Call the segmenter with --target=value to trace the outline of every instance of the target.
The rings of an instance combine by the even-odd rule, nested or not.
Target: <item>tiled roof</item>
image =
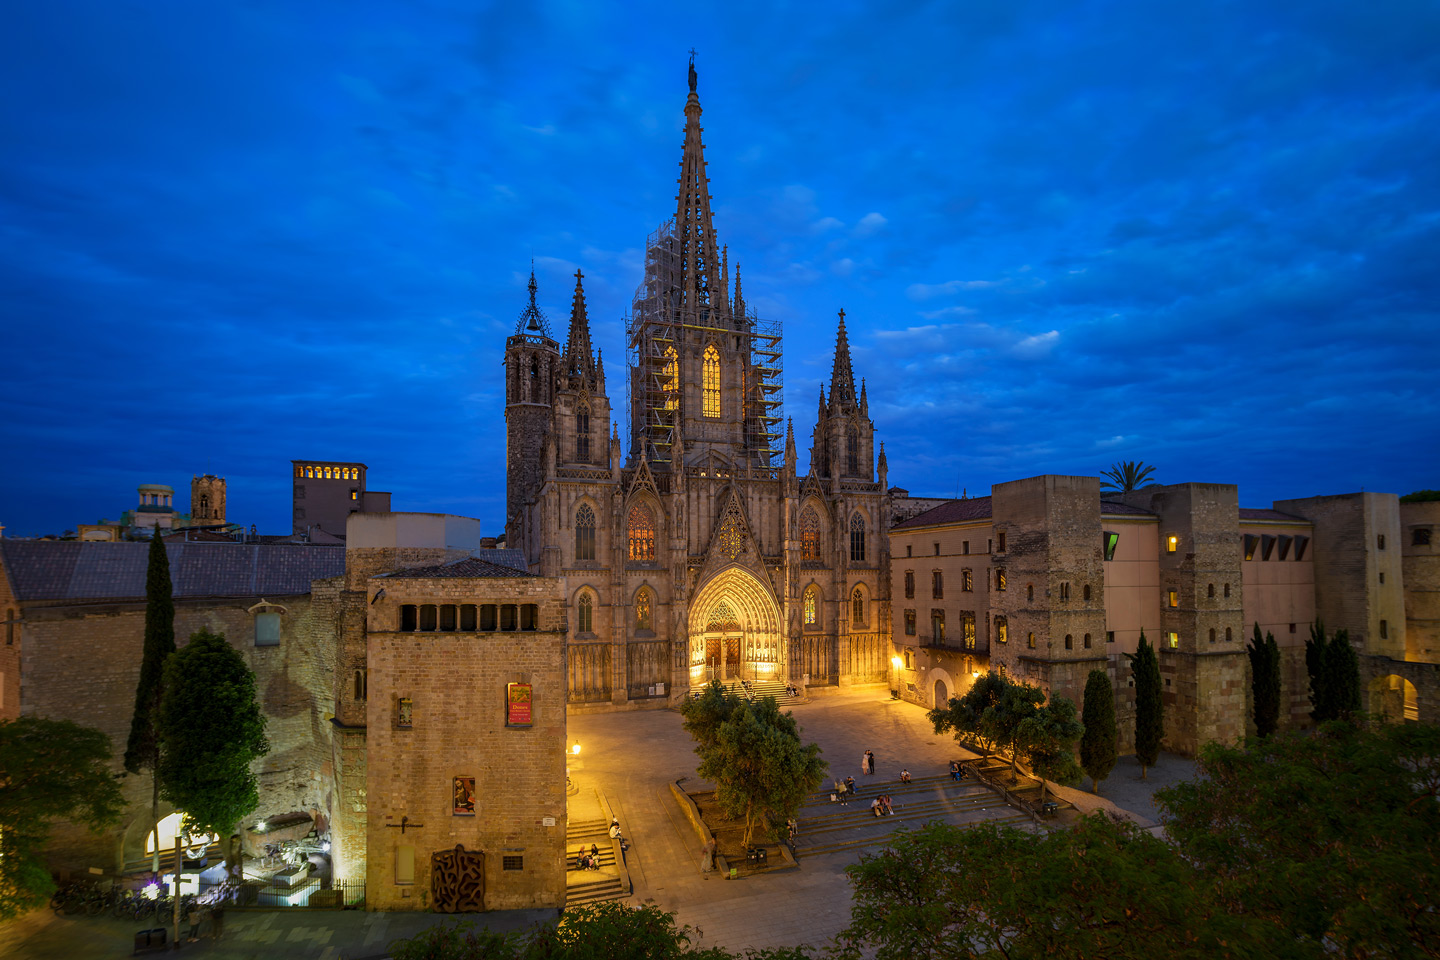
[[[1101,500],[1101,513],[1107,515],[1134,515],[1155,516],[1152,512],[1144,509],[1126,504],[1118,501]]]
[[[1284,513],[1280,511],[1268,508],[1247,508],[1241,507],[1239,511],[1239,520],[1296,522],[1309,523],[1304,518]]]
[[[393,571],[379,576],[401,579],[455,578],[510,578],[531,576],[526,570],[495,561],[503,559],[512,560],[519,557],[523,563],[523,556],[520,550],[486,550],[487,557],[471,556],[445,564]],[[506,554],[502,557],[488,558],[489,554]]]
[[[893,527],[896,530],[986,519],[992,517],[992,502],[990,496],[952,500],[917,515]]]
[[[291,545],[191,542],[166,543],[174,597],[209,597],[293,596],[310,593],[311,581],[343,574],[345,550],[332,545]],[[147,542],[28,541],[0,539],[0,560],[20,601],[57,600],[138,600],[144,598],[149,546]]]

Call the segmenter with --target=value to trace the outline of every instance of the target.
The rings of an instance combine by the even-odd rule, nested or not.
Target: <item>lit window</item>
[[[967,592],[973,592],[973,571],[969,568],[962,570],[962,591]]]
[[[857,512],[852,517],[850,522],[851,562],[864,562],[866,554],[865,541],[865,519]]]
[[[1036,649],[1036,638],[1034,632],[1029,632],[1027,635],[1027,647],[1031,649]]]
[[[585,593],[580,596],[578,603],[577,633],[587,633],[592,632],[593,622],[593,603],[589,594]]]
[[[806,589],[803,598],[803,622],[806,627],[813,627],[818,626],[818,602],[819,592],[818,587],[812,585]]]
[[[996,639],[998,643],[1008,643],[1008,621],[1006,617],[1002,616],[995,617],[995,629]]]
[[[818,560],[820,552],[818,516],[813,508],[808,507],[801,513],[800,524],[802,559],[809,561]]]
[[[865,604],[863,592],[861,588],[857,586],[852,593],[851,601],[852,603],[852,628],[858,625],[862,627],[866,625]]]
[[[1178,591],[1170,590],[1168,593],[1168,606],[1172,608],[1178,608]]]
[[[1176,552],[1178,547],[1178,536],[1174,535],[1167,536],[1166,544],[1167,548],[1167,552],[1172,553]]]
[[[628,545],[628,556],[631,561],[646,562],[655,560],[655,525],[653,515],[647,506],[640,504],[631,509],[627,523]]]
[[[1177,648],[1179,640],[1178,632],[1171,631],[1167,635],[1168,643],[1171,648]]]
[[[353,501],[358,500],[358,491],[352,490],[350,492],[350,499]]]
[[[678,409],[679,396],[678,359],[674,346],[667,346],[664,352],[665,361],[661,387],[665,394],[665,410],[674,411]]]
[[[712,344],[707,347],[703,354],[702,377],[703,416],[710,418],[719,418],[721,414],[720,365],[718,352]]]
[[[1007,580],[1006,571],[1002,568],[997,568],[996,573],[996,588],[997,592],[1004,592],[1007,588]]]
[[[636,596],[635,607],[635,625],[637,630],[653,630],[652,599],[649,590],[642,589]]]
[[[1103,533],[1104,559],[1112,562],[1118,545],[1119,533],[1107,531]]]
[[[594,560],[596,555],[595,536],[595,516],[591,507],[587,504],[582,504],[577,511],[575,532],[576,542],[576,560]]]
[[[963,646],[968,649],[974,649],[976,637],[976,618],[974,612],[962,611],[960,615],[961,617],[962,639]]]

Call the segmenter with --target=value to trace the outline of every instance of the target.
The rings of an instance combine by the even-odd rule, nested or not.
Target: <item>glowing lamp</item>
[[[900,657],[896,656],[891,658],[892,666],[897,670],[902,669],[903,665],[903,661]]]
[[[581,751],[581,745],[577,742],[573,744],[571,750],[572,754],[578,756]]]

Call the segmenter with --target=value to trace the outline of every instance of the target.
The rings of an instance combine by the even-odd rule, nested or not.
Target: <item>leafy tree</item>
[[[1107,674],[1100,670],[1091,670],[1088,676],[1084,693],[1083,710],[1084,733],[1080,745],[1080,763],[1084,770],[1092,779],[1092,792],[1098,793],[1098,784],[1106,778],[1117,762],[1117,729],[1113,689]]]
[[[1125,654],[1130,662],[1135,683],[1136,701],[1135,755],[1141,766],[1143,780],[1147,777],[1147,768],[1157,763],[1164,734],[1162,693],[1162,684],[1156,652],[1146,639],[1142,629],[1136,654]]]
[[[1332,709],[1337,719],[1350,719],[1359,713],[1361,708],[1359,667],[1358,658],[1349,641],[1347,630],[1340,630],[1335,633],[1326,651],[1326,681]]]
[[[159,722],[161,750],[158,770],[163,797],[185,812],[189,828],[229,837],[236,823],[258,804],[258,791],[250,763],[268,753],[264,716],[256,700],[256,679],[239,653],[221,635],[202,630],[193,634],[188,644],[173,655],[166,664]]]
[[[1278,728],[1281,699],[1281,654],[1273,635],[1268,632],[1262,637],[1258,621],[1254,626],[1254,638],[1247,648],[1252,671],[1252,686],[1254,717],[1258,737],[1270,737]]]
[[[682,709],[685,727],[695,739],[700,762],[696,772],[716,783],[716,801],[728,817],[745,820],[744,844],[749,845],[757,827],[772,835],[798,812],[806,796],[821,784],[827,767],[816,744],[802,745],[794,716],[781,713],[773,696],[751,703],[712,683],[698,699],[687,701]]]
[[[1068,786],[1081,780],[1082,770],[1075,756],[1075,746],[1086,730],[1078,718],[1073,702],[1064,697],[1052,697],[1049,702],[1038,709],[1035,714],[1021,721],[1016,730],[1016,741],[1035,775],[1041,779],[1041,804],[1047,800],[1049,779]]]
[[[63,819],[83,821],[96,831],[118,822],[125,804],[115,774],[110,773],[112,746],[105,733],[67,721],[25,716],[15,720],[0,720],[0,919],[7,919],[45,902],[55,887],[42,857],[51,821]]]
[[[160,753],[157,717],[162,697],[165,664],[176,649],[174,634],[174,607],[167,553],[157,525],[150,542],[147,573],[144,642],[132,722],[124,758],[124,767],[129,773],[138,774],[145,769],[152,774],[152,823],[153,845],[152,872],[159,872],[160,850],[158,829],[161,786],[158,770]]]
[[[1046,698],[1044,692],[1037,687],[1010,679],[988,670],[963,697],[951,699],[946,708],[931,710],[928,715],[937,734],[953,730],[958,741],[965,735],[973,735],[1010,755],[1012,780],[1018,780],[1018,764],[1024,748],[1019,738],[1020,726],[1025,720],[1037,716]]]
[[[1423,489],[1400,497],[1399,502],[1403,503],[1440,501],[1440,490]]]
[[[999,704],[1010,681],[996,673],[988,671],[977,679],[962,697],[950,698],[946,705],[930,710],[927,715],[937,733],[953,732],[957,740],[968,738],[978,741],[978,745],[988,748],[996,748],[982,730],[982,718],[988,709]]]
[[[1125,461],[1116,463],[1108,470],[1102,472],[1101,476],[1105,478],[1101,485],[1102,489],[1125,493],[1140,489],[1145,482],[1155,471],[1155,467],[1146,465],[1141,461]]]
[[[1220,906],[1290,936],[1290,955],[1314,957],[1440,957],[1440,852],[1440,727],[1414,724],[1363,729],[1344,722],[1330,722],[1309,733],[1283,733],[1239,748],[1216,743],[1201,747],[1197,778],[1156,792],[1166,815],[1166,829],[1188,861],[1196,865]]]
[[[1037,834],[982,823],[968,828],[936,821],[895,835],[887,848],[845,869],[852,885],[851,923],[839,937],[840,957],[872,957],[876,960],[949,960],[956,957],[995,960],[1069,960],[1073,958],[1153,958],[1250,957],[1261,955],[1241,922],[1224,914],[1195,890],[1198,873],[1170,845],[1129,823],[1098,814],[1080,819],[1072,829]]]

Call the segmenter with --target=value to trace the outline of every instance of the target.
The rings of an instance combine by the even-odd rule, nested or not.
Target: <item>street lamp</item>
[[[571,748],[571,753],[576,756],[580,755],[581,749],[581,745],[576,741]]]

